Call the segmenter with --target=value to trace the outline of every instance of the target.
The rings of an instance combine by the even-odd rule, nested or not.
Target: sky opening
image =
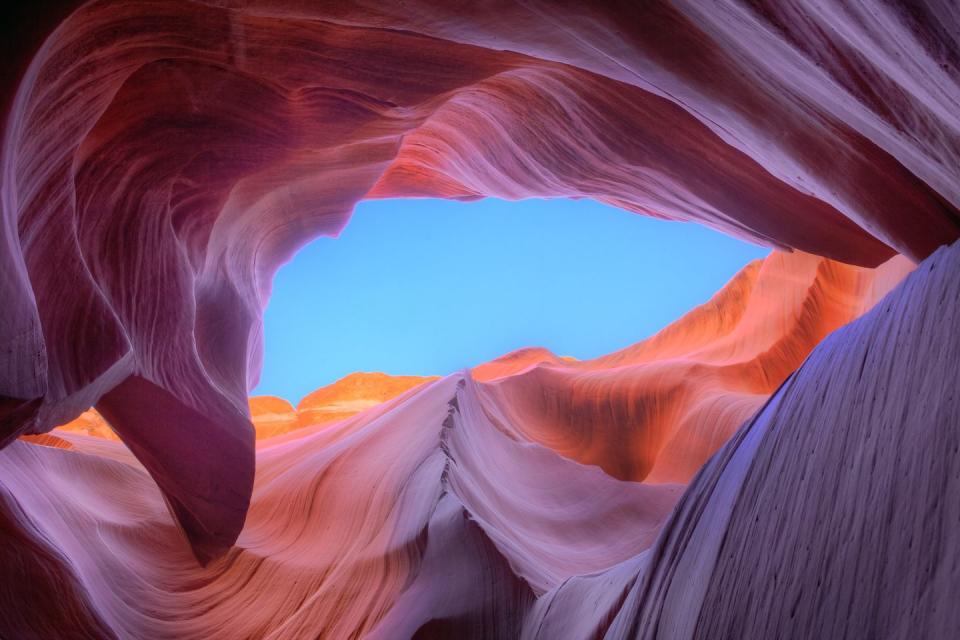
[[[664,221],[633,214],[589,200],[528,200],[513,202],[492,199],[464,202],[429,199],[362,201],[339,238],[321,237],[305,247],[278,272],[264,319],[265,349],[262,377],[252,395],[277,395],[296,403],[306,394],[355,371],[380,371],[393,374],[443,375],[482,363],[521,347],[543,346],[557,354],[586,359],[614,351],[648,337],[709,298],[749,261],[767,255],[770,251],[695,224]]]

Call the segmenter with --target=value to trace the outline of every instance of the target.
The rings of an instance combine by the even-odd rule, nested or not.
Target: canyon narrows
[[[27,57],[33,61],[6,91],[0,200],[0,533],[0,638],[950,638],[958,636],[960,448],[960,211],[960,12],[952,2],[512,2],[102,1],[81,4]],[[322,390],[296,409],[275,399],[247,399],[262,364],[262,314],[276,269],[311,238],[340,231],[363,198],[588,197],[640,214],[697,222],[777,249],[746,268],[710,300],[648,340],[601,358],[575,362],[532,347],[438,380],[354,379],[364,391]]]

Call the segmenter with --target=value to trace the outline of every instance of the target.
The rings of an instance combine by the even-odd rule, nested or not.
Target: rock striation
[[[78,5],[38,47],[15,86],[5,87],[0,177],[0,557],[0,635],[12,637],[506,637],[956,637],[956,612],[955,478],[958,244],[960,230],[960,16],[953,2],[656,1],[643,4],[522,1],[487,3],[260,0],[94,0]],[[534,349],[425,385],[350,417],[256,441],[247,395],[261,369],[261,317],[275,270],[312,237],[339,232],[360,199],[396,197],[591,197],[639,214],[699,222],[784,252],[742,275],[711,303],[651,340],[592,362],[569,362]],[[80,417],[92,407],[121,442],[51,429]],[[860,319],[855,319],[909,270],[908,260],[921,266]]]
[[[651,338],[611,354],[585,361],[556,356],[542,348],[522,349],[473,368],[470,377],[482,383],[480,392],[507,412],[519,438],[537,442],[579,462],[598,466],[609,475],[624,480],[686,484],[706,461],[758,409],[826,335],[863,314],[915,267],[900,255],[875,269],[856,267],[807,254],[773,252],[768,258],[750,263],[707,303],[693,310]],[[250,398],[251,414],[258,440],[325,423],[341,421],[437,378],[356,372],[307,395],[295,409],[286,399],[264,396]],[[94,409],[58,429],[117,438]]]
[[[95,404],[163,487],[189,535],[212,554],[222,553],[240,530],[252,486],[254,434],[247,415],[246,391],[255,384],[261,356],[260,316],[276,269],[310,238],[339,231],[361,198],[400,196],[592,197],[643,214],[698,221],[748,239],[872,267],[898,251],[917,261],[958,236],[958,17],[947,2],[916,10],[873,1],[853,8],[844,4],[654,2],[639,13],[601,4],[527,2],[467,8],[426,0],[386,8],[379,3],[252,2],[234,3],[94,1],[79,6],[41,45],[10,101],[3,138],[0,241],[3,245],[0,390],[2,441],[52,429]],[[177,436],[156,436],[150,415],[173,411],[188,423]]]
[[[860,268],[805,254],[776,252],[747,266],[707,303],[698,307],[651,338],[614,353],[585,362],[559,358],[542,349],[525,349],[472,369],[472,374],[518,425],[523,438],[539,442],[582,463],[600,466],[606,473],[624,480],[687,483],[705,462],[766,400],[824,337],[868,310],[913,268],[912,262],[897,256],[876,269]]]
[[[524,624],[527,638],[812,638],[950,638],[960,633],[960,615],[955,607],[944,606],[959,583],[960,541],[954,530],[960,461],[956,454],[960,432],[960,400],[954,388],[960,369],[960,342],[954,329],[960,317],[960,243],[936,252],[868,314],[827,337],[752,419],[702,468],[662,529],[663,533],[637,566],[570,581],[544,597]],[[571,619],[577,621],[577,634],[566,633]]]
[[[960,541],[951,531],[960,402],[952,392],[960,361],[960,341],[953,330],[960,318],[960,244],[937,252],[861,317],[828,335],[685,487],[678,483],[627,481],[526,438],[510,402],[467,372],[426,383],[351,418],[260,440],[251,510],[237,543],[224,557],[198,566],[144,466],[120,442],[59,429],[56,442],[20,440],[0,451],[0,486],[7,536],[14,536],[18,580],[1,583],[0,630],[13,637],[262,638],[341,637],[541,638],[890,637],[952,637],[960,628],[953,608],[940,605],[955,593]],[[35,601],[58,601],[58,617],[46,616]]]

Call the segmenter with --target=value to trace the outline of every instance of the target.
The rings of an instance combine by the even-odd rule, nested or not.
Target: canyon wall
[[[707,455],[720,448],[686,487],[649,474],[642,483],[616,477],[608,463],[581,464],[567,425],[550,429],[557,415],[531,421],[501,385],[515,380],[533,396],[546,393],[561,402],[584,392],[568,379],[568,389],[531,390],[529,378],[543,363],[483,383],[467,372],[420,385],[348,419],[321,423],[258,442],[256,480],[249,514],[237,544],[221,559],[198,565],[143,465],[119,442],[70,430],[18,441],[0,452],[0,489],[18,579],[0,582],[0,629],[13,637],[659,638],[715,637],[949,637],[960,628],[947,602],[955,589],[960,547],[951,533],[960,404],[953,392],[960,362],[960,343],[953,329],[960,318],[960,244],[938,251],[864,314],[813,346],[793,372],[726,443],[692,428],[686,439]],[[692,348],[703,327],[698,351],[745,353],[737,328],[765,309],[765,320],[789,314],[801,326],[811,315],[797,310],[818,307],[830,318],[864,307],[900,279],[911,265],[899,259],[873,271],[801,255],[775,256],[749,266],[711,301],[653,338],[588,364],[561,362],[629,381],[641,355]],[[784,283],[763,275],[785,261],[812,262],[813,281],[795,280],[803,303],[791,308],[763,304],[762,284]],[[622,432],[600,423],[590,432],[582,450],[626,448]],[[640,414],[623,418],[641,437],[650,427]],[[684,370],[684,356],[665,357],[656,368]],[[670,446],[650,455],[655,470]],[[37,604],[56,601],[57,616]],[[705,376],[689,379],[710,392]]]
[[[275,269],[310,238],[339,231],[359,198],[436,195],[450,197],[588,196],[640,213],[701,222],[741,237],[863,265],[877,265],[897,251],[917,260],[958,236],[957,12],[949,2],[908,9],[877,2],[851,8],[842,4],[652,2],[648,5],[514,2],[464,7],[443,2],[367,3],[269,1],[236,3],[105,1],[84,3],[41,45],[11,101],[4,131],[0,195],[2,240],[0,401],[2,440],[51,430],[95,404],[160,484],[202,560],[223,552],[240,531],[252,485],[254,439],[245,398],[261,367],[261,314]],[[176,413],[185,425],[174,433],[150,419],[156,413]]]
[[[960,229],[960,14],[954,2],[768,2],[761,0],[584,3],[531,0],[488,3],[255,0],[236,2],[97,0],[80,5],[38,47],[6,104],[0,171],[0,524],[5,539],[0,598],[0,633],[12,637],[297,637],[301,636],[542,637],[952,637],[960,634],[951,600],[956,591],[955,493],[958,238]],[[309,239],[341,230],[358,200],[398,196],[590,197],[638,214],[693,221],[785,252],[744,272],[715,301],[648,341],[595,361],[574,363],[534,349],[428,384],[348,418],[256,442],[246,393],[256,385],[262,354],[261,316],[275,271]],[[92,406],[122,442],[50,430],[77,418]],[[873,309],[855,321],[909,269],[908,260],[922,265]]]
[[[863,314],[914,268],[913,263],[899,255],[875,269],[856,267],[808,254],[775,252],[748,265],[712,298],[650,338],[610,354],[586,361],[556,356],[542,348],[525,348],[472,368],[469,377],[482,383],[478,392],[509,414],[515,437],[539,443],[578,462],[595,465],[618,479],[686,484],[701,466],[801,363],[825,336]],[[385,402],[437,378],[356,372],[304,396],[295,409],[286,399],[257,395],[249,400],[252,420],[258,440],[341,421]],[[56,430],[118,438],[102,416],[92,409]]]

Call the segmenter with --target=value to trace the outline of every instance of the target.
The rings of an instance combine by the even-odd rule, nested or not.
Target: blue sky
[[[265,356],[260,385],[251,393],[277,395],[296,402],[309,392],[354,371],[382,371],[394,374],[442,375],[483,362],[524,346],[544,346],[558,354],[590,359],[648,337],[708,298],[750,260],[767,255],[768,250],[693,224],[655,220],[587,200],[528,200],[515,202],[487,199],[469,203],[426,199],[363,201],[339,238],[318,238],[279,270],[265,315]]]

